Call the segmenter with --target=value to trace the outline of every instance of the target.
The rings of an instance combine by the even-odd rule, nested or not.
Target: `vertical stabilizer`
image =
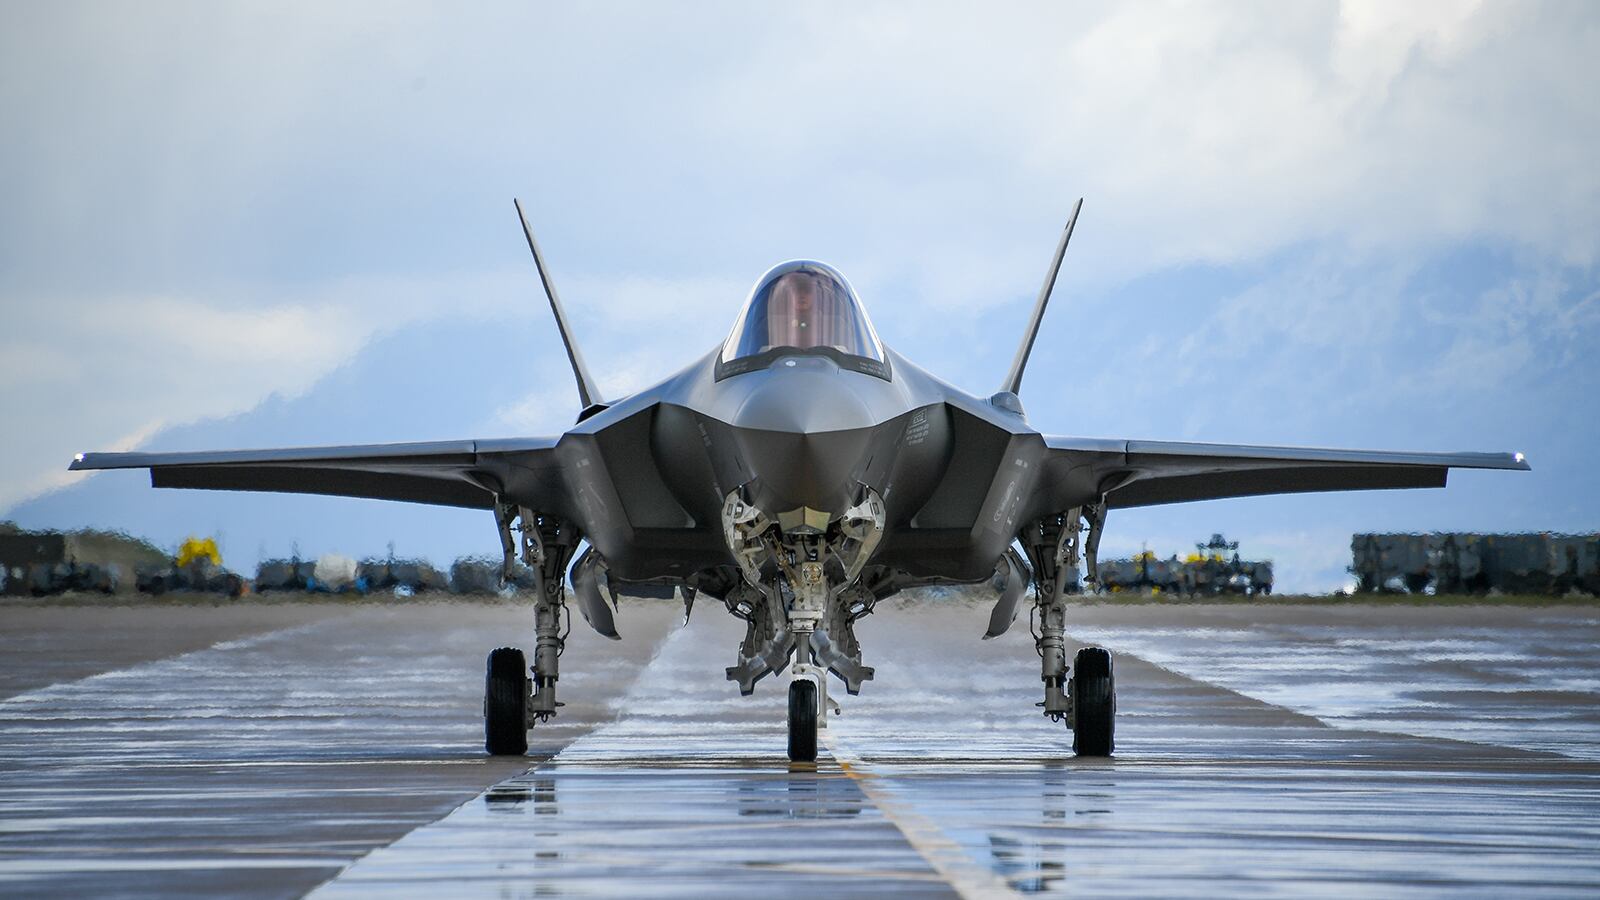
[[[575,376],[582,406],[585,415],[595,407],[603,405],[597,386],[589,372],[573,337],[570,325],[549,274],[548,269],[519,200],[513,198],[529,248],[532,253],[541,282],[546,293]]]
[[[1054,255],[1049,271],[1036,301],[1032,316],[1008,375],[1001,390],[1014,395],[1019,393],[1023,373],[1040,326],[1044,312],[1055,283],[1083,201],[1079,198],[1065,227]]]

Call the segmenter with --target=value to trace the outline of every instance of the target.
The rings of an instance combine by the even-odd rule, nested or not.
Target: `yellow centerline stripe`
[[[987,867],[976,863],[962,846],[947,836],[935,823],[875,784],[877,777],[860,759],[842,748],[829,732],[823,731],[818,736],[834,757],[840,768],[899,831],[909,843],[962,898],[1010,898],[1018,895],[1006,882]]]

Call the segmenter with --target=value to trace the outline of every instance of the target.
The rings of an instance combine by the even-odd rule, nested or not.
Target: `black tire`
[[[818,708],[816,683],[808,678],[798,678],[791,682],[789,690],[788,733],[788,757],[793,762],[815,762],[817,755],[817,730]]]
[[[527,736],[528,670],[524,655],[518,648],[499,648],[489,654],[487,664],[484,713],[485,717],[485,749],[491,756],[524,755],[527,750]]]
[[[1083,648],[1076,655],[1069,688],[1072,697],[1073,723],[1073,752],[1079,756],[1102,757],[1112,755],[1114,747],[1115,689],[1111,655],[1107,650],[1100,648]]]

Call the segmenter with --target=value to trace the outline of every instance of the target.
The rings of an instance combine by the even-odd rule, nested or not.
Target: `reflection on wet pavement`
[[[484,651],[526,627],[525,610],[482,607],[321,608],[298,618],[205,619],[206,642],[174,641],[170,653],[121,641],[111,666],[62,643],[60,660],[46,660],[46,639],[10,628],[0,645],[36,649],[6,660],[14,689],[0,703],[0,895],[297,896],[319,884],[325,895],[855,896],[872,893],[981,896],[1034,893],[1176,896],[1250,894],[1576,896],[1600,890],[1600,777],[1595,616],[1580,610],[1093,606],[1074,609],[1073,636],[1118,650],[1118,757],[1075,761],[1066,729],[1037,715],[1038,664],[1025,628],[984,643],[984,607],[889,603],[860,629],[876,678],[833,719],[815,767],[784,762],[784,683],[770,678],[748,699],[720,677],[740,633],[734,619],[706,614],[675,630],[681,607],[623,609],[629,642],[609,645],[579,629],[564,660],[562,717],[533,731],[529,758],[490,760],[481,755],[480,697]],[[50,634],[97,628],[90,610]]]
[[[1224,621],[1225,608],[1203,626],[1111,625],[1078,629],[1080,638],[1113,646],[1173,671],[1311,715],[1338,727],[1365,728],[1547,751],[1600,761],[1600,663],[1593,654],[1600,641],[1600,617],[1589,609],[1467,610],[1384,610],[1375,622],[1359,623],[1357,610],[1305,610],[1290,619],[1268,608],[1246,623]]]
[[[145,652],[119,647],[112,657],[134,659],[133,665],[107,670],[81,651],[97,644],[97,619],[123,620],[91,609],[59,611],[57,652],[43,672],[99,672],[0,699],[0,896],[118,895],[164,897],[182,894],[297,897],[360,856],[443,814],[485,787],[526,768],[527,760],[490,760],[482,755],[481,700],[484,649],[527,627],[525,608],[420,604],[392,608],[323,606],[187,610],[199,632],[225,638],[193,651],[190,636],[144,633]],[[574,717],[535,743],[546,755],[612,713],[606,703],[626,688],[642,662],[612,651],[608,671],[573,674]],[[660,633],[673,617],[664,609],[653,624],[633,619],[638,634]],[[39,644],[6,619],[7,644]],[[33,656],[7,657],[6,666],[25,667]],[[34,672],[19,672],[16,680],[39,682]]]
[[[427,893],[635,895],[670,896],[1048,893],[1177,896],[1241,894],[1567,896],[1600,888],[1600,765],[1514,747],[1342,727],[1123,655],[1118,658],[1119,754],[1115,760],[1073,760],[1065,730],[1029,712],[1038,694],[1036,664],[1025,632],[980,644],[981,613],[964,607],[885,609],[861,634],[879,676],[832,721],[816,771],[791,771],[782,760],[781,683],[765,682],[747,699],[706,675],[708,648],[733,646],[736,624],[709,618],[671,636],[624,701],[625,713],[538,766],[350,867],[319,894]],[[1078,636],[1136,634],[1148,653],[1188,632],[1169,628],[1160,639],[1087,609]],[[1293,653],[1288,643],[1254,640],[1260,659]],[[1596,664],[1586,658],[1545,660],[1545,664],[1579,670]],[[1366,640],[1359,625],[1343,623],[1347,639]],[[1453,715],[1473,716],[1470,696]]]
[[[731,628],[719,625],[674,632],[621,703],[625,715],[579,739],[528,774],[505,781],[440,821],[375,852],[319,891],[318,896],[402,892],[429,894],[448,881],[452,893],[577,893],[587,896],[842,896],[861,893],[949,894],[949,887],[835,762],[791,766],[783,759],[784,729],[771,701],[784,687],[764,682],[765,703],[739,697],[736,688],[707,677],[707,639],[731,647]]]

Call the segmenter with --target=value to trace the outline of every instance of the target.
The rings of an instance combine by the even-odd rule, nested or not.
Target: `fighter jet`
[[[1030,424],[1019,397],[1025,368],[1080,210],[1081,198],[1065,225],[1010,370],[991,397],[978,397],[952,387],[883,344],[846,276],[820,261],[796,260],[775,265],[756,281],[725,340],[685,369],[631,396],[604,400],[585,361],[520,202],[517,213],[575,376],[580,407],[575,424],[560,436],[215,452],[80,454],[71,470],[148,468],[153,487],[321,494],[484,509],[495,516],[507,578],[515,577],[535,592],[532,666],[519,648],[496,648],[488,656],[484,709],[486,750],[493,755],[525,753],[529,729],[555,715],[568,590],[591,628],[617,640],[616,595],[654,591],[682,596],[686,619],[697,597],[711,597],[746,626],[727,676],[747,696],[766,675],[789,668],[788,753],[790,760],[815,760],[819,721],[826,722],[830,673],[853,695],[873,676],[853,627],[885,598],[914,586],[992,583],[998,595],[984,637],[1006,633],[1032,586],[1045,715],[1067,726],[1076,755],[1103,756],[1114,752],[1115,685],[1111,653],[1093,646],[1069,654],[1064,632],[1070,595],[1097,577],[1096,552],[1111,510],[1230,497],[1313,491],[1444,487],[1450,468],[1529,469],[1521,453],[1391,452],[1077,437],[1043,433]]]

